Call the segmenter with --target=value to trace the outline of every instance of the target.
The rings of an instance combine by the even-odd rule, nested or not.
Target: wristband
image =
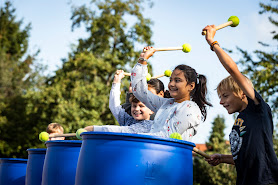
[[[147,63],[147,59],[141,57],[137,59],[140,60],[138,62],[144,65],[148,64]]]
[[[137,59],[143,62],[145,62],[143,61],[147,62],[147,59],[143,58],[144,57],[140,57]]]
[[[210,48],[213,52],[214,50],[214,45],[216,45],[220,46],[218,42],[216,41],[214,41],[210,46]]]

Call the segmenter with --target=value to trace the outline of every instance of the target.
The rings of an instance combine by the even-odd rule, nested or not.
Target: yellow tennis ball
[[[43,142],[44,142],[48,141],[49,137],[49,134],[46,132],[41,132],[39,135],[39,140]]]
[[[88,131],[82,128],[81,128],[77,130],[76,133],[76,137],[81,140],[82,140],[82,138],[80,134],[84,132],[86,132]]]
[[[190,52],[191,50],[191,45],[186,43],[187,44],[183,44],[182,47],[183,48],[182,51],[186,53]]]
[[[179,133],[175,132],[171,134],[170,137],[170,138],[182,140],[182,137]]]
[[[165,76],[170,77],[172,73],[172,71],[170,70],[166,70],[164,73]]]
[[[230,16],[228,20],[228,21],[232,21],[234,23],[230,26],[232,27],[236,27],[239,23],[239,18],[236,16]]]
[[[151,79],[151,75],[148,73],[146,76],[147,81],[149,81]]]

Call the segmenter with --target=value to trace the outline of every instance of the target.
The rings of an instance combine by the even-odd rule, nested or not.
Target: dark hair
[[[147,80],[148,87],[150,87],[154,89],[157,94],[161,92],[161,91],[164,92],[164,98],[171,98],[169,91],[165,90],[167,91],[164,91],[165,88],[163,82],[160,80],[156,78],[154,78],[150,79],[148,82]]]
[[[205,120],[207,115],[206,106],[211,106],[213,105],[206,100],[207,89],[207,85],[206,87],[207,80],[205,76],[200,74],[197,74],[195,70],[189,66],[185,65],[178,65],[175,69],[175,70],[178,69],[182,71],[183,71],[185,78],[187,81],[187,83],[190,83],[195,82],[195,88],[191,91],[190,96],[192,97],[192,101],[196,102],[200,109],[203,116],[204,121]]]
[[[132,102],[135,103],[139,103],[140,101],[132,94],[130,94],[129,102],[132,103]]]
[[[164,94],[164,98],[172,98],[170,94],[169,90],[165,90]]]
[[[156,92],[157,94],[162,91],[164,92],[164,85],[161,80],[160,80],[156,78],[153,78],[148,81],[147,82],[148,86],[153,88]]]

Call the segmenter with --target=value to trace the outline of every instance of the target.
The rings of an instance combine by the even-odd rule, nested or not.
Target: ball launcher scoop
[[[239,18],[236,16],[230,16],[228,20],[229,21],[225,23],[217,26],[214,28],[217,30],[224,28],[228,26],[234,27],[238,26],[239,22]],[[202,31],[202,35],[206,35],[206,31]]]

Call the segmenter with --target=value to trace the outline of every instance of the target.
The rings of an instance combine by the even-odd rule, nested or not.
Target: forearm
[[[232,60],[232,59],[223,49],[218,46],[220,45],[215,45],[214,48],[214,50],[222,65],[233,78],[245,94],[246,95],[252,99],[257,103],[259,102],[255,99],[255,97],[254,90],[252,85],[251,84],[247,82],[246,78],[239,70],[236,63]]]
[[[138,64],[135,65],[132,71],[133,76],[131,78],[132,89],[133,93],[139,101],[144,102],[148,101],[147,100],[147,95],[148,91],[147,87],[146,74],[148,73],[146,65],[142,65],[138,63]]]
[[[117,118],[119,113],[122,108],[120,104],[120,83],[113,83],[111,88],[109,100],[109,108],[114,116],[116,118]]]
[[[235,164],[233,158],[233,156],[231,155],[227,155],[221,154],[220,164],[221,163],[225,163],[234,165]]]
[[[231,76],[233,76],[238,73],[240,73],[240,72],[236,64],[230,56],[218,45],[214,45],[214,50],[221,63],[223,66]]]
[[[127,133],[148,133],[150,131],[151,127],[151,123],[138,123],[128,126],[120,126],[110,125],[98,126],[94,126],[94,131],[109,132]]]
[[[88,126],[84,128],[85,130],[90,131],[94,131],[94,126]]]
[[[155,95],[148,90],[148,87],[146,79],[146,74],[148,73],[146,65],[142,65],[138,63],[138,64],[135,65],[132,71],[133,75],[134,74],[131,79],[132,81],[132,85],[133,93],[137,99],[145,104],[148,108],[155,112],[156,112],[163,103],[165,101],[164,98],[158,97],[160,96]]]

